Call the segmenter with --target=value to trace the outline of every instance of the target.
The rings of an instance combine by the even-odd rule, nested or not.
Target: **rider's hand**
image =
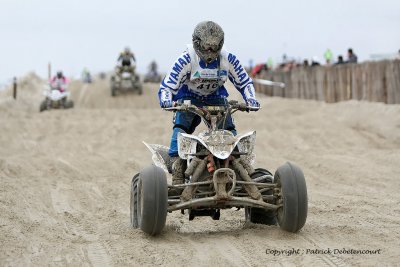
[[[258,111],[258,110],[260,107],[260,103],[255,99],[248,99],[246,102],[247,106],[253,108],[257,108],[253,111]]]
[[[163,108],[168,108],[173,107],[174,102],[172,100],[171,91],[170,93],[169,89],[161,88],[160,91],[160,96],[159,94],[160,100],[160,106]]]
[[[165,100],[167,101],[163,101],[162,104],[162,108],[168,108],[173,107],[174,103],[174,102],[170,100]]]

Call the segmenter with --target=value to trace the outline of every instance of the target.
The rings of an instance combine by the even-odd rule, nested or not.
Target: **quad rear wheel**
[[[249,221],[256,224],[275,225],[277,224],[276,219],[275,211],[273,210],[268,210],[260,208],[255,208],[247,207],[249,208],[245,208],[245,217],[246,221]],[[256,168],[254,173],[252,173],[251,177],[253,180],[262,176],[267,175],[272,175],[268,170],[260,168]],[[271,178],[266,178],[262,180],[264,181],[258,181],[261,182],[271,183],[273,182]],[[269,190],[264,192],[263,191],[262,195],[272,195],[272,190]]]

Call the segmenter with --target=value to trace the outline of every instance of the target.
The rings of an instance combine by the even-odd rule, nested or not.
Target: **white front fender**
[[[171,159],[168,153],[169,149],[168,147],[162,145],[154,144],[147,144],[147,143],[143,141],[147,148],[151,151],[152,155],[152,159],[155,165],[158,167],[162,168],[164,171],[169,172],[170,167],[169,164],[171,164]]]
[[[216,157],[222,159],[227,159],[231,154],[237,145],[240,152],[251,154],[255,154],[253,152],[256,135],[255,131],[251,132],[241,135],[237,136],[233,136],[230,131],[224,131],[222,130],[211,133],[200,134],[199,136],[192,135],[184,133],[178,133],[178,151],[180,158],[187,159],[188,155],[196,153],[197,141],[201,144],[207,149]]]

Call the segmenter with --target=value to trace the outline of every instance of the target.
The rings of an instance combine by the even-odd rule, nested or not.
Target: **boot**
[[[186,167],[186,160],[184,160],[179,158],[175,160],[172,165],[172,185],[174,185],[183,184],[184,182],[185,175],[184,174]],[[183,189],[184,188],[171,188],[169,192],[170,195],[175,195],[177,196],[181,194]]]
[[[184,174],[186,167],[186,160],[184,160],[179,158],[177,159],[176,159],[172,165],[172,185],[184,184],[185,174]]]

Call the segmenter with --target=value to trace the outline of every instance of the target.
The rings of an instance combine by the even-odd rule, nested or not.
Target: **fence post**
[[[49,62],[48,65],[48,80],[52,79],[51,78],[51,62]]]
[[[17,79],[15,76],[13,79],[13,97],[16,101],[17,95]]]

